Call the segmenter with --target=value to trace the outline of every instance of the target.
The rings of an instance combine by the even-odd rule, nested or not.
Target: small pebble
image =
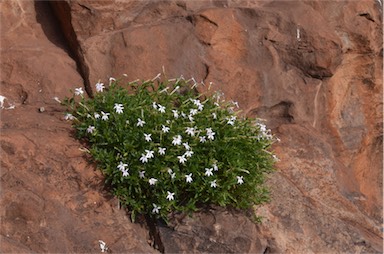
[[[44,107],[40,107],[39,110],[40,113],[42,113],[46,110],[45,109]]]

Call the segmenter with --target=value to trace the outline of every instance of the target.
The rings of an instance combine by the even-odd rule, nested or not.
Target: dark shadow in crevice
[[[34,1],[34,5],[36,14],[36,21],[40,24],[43,31],[47,39],[55,45],[60,48],[64,50],[71,58],[75,59],[63,34],[59,23],[50,5],[49,1]]]
[[[76,63],[77,71],[83,79],[84,83],[84,87],[89,97],[93,97],[93,92],[89,80],[89,67],[85,63],[84,56],[78,51],[79,47],[75,32],[74,32],[72,27],[68,20],[59,20],[55,11],[53,4],[55,4],[60,10],[61,3],[65,3],[67,2],[45,1],[35,1],[36,21],[41,25],[42,29],[48,40],[57,46],[65,51]],[[67,25],[67,31],[64,25]],[[70,11],[69,9],[64,11]]]

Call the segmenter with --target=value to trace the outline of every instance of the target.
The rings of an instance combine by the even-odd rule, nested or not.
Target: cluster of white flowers
[[[141,169],[137,172],[140,179],[150,186],[155,186],[163,178],[157,176],[151,175],[148,167],[151,161],[158,157],[169,158],[170,151],[178,151],[178,154],[174,155],[175,169],[176,173],[170,168],[166,169],[171,179],[175,179],[182,178],[185,183],[190,184],[194,182],[199,175],[202,175],[210,188],[216,188],[220,185],[219,168],[215,161],[201,168],[202,172],[194,175],[186,167],[189,165],[188,160],[194,156],[195,145],[213,142],[219,137],[221,132],[214,125],[208,126],[200,126],[195,123],[195,118],[199,120],[199,113],[204,110],[204,103],[197,99],[190,99],[184,103],[188,104],[192,107],[188,109],[183,108],[175,109],[169,108],[156,102],[151,102],[150,107],[153,108],[151,114],[157,114],[165,116],[171,115],[171,117],[159,124],[160,128],[156,127],[146,131],[146,127],[152,124],[144,115],[142,110],[141,116],[132,125],[126,120],[127,125],[135,126],[140,133],[146,147],[138,159],[141,163]],[[109,121],[112,112],[112,117],[118,117],[117,115],[124,114],[124,105],[121,103],[114,103],[113,110],[111,109],[111,113],[102,111],[93,113],[93,116],[89,114],[86,117],[100,121]],[[256,126],[260,132],[256,139],[265,139],[270,140],[274,138],[270,130],[263,124],[257,121]],[[130,175],[128,164],[121,160],[116,167],[121,173],[123,177],[129,177]],[[237,119],[233,113],[223,119],[220,122],[234,127]],[[168,190],[164,196],[167,201],[174,201],[177,197],[176,193]],[[223,113],[215,109],[208,113],[212,120],[218,119]],[[179,128],[177,133],[173,127],[175,122],[180,121],[185,118],[185,125],[181,131]],[[239,185],[244,184],[245,180],[243,175],[237,175],[233,182]],[[99,93],[104,92],[105,86],[100,81],[96,83],[96,91]],[[160,213],[161,207],[157,204],[153,203],[152,213],[156,214]],[[86,130],[87,133],[92,134],[96,133],[96,127],[93,125],[89,125]],[[75,95],[83,96],[84,92],[82,88],[75,88]],[[215,96],[217,100],[214,104],[219,108],[219,102],[222,95],[219,93]],[[68,112],[64,118],[67,120],[73,120],[74,116]],[[168,149],[163,140],[171,139]],[[177,86],[170,94],[171,95],[181,87]],[[239,107],[237,102],[233,102],[233,106]],[[276,156],[272,155],[275,160],[279,160]],[[115,80],[111,78],[110,83]],[[168,133],[169,137],[164,139]],[[218,137],[215,131],[219,132]],[[162,91],[167,92],[167,88]]]
[[[149,159],[154,158],[154,151],[152,150],[145,150],[146,153],[145,154],[143,153],[140,158],[139,160],[143,163],[147,163]]]
[[[206,135],[209,140],[214,140],[215,131],[214,133],[211,128],[206,128]]]
[[[171,143],[174,146],[184,146],[185,150],[184,154],[176,156],[178,163],[184,165],[194,154],[188,142],[182,142],[188,138],[197,138],[200,143],[204,143],[208,141],[214,141],[216,134],[211,127],[205,128],[205,130],[199,130],[195,125],[184,129],[186,137],[181,134],[173,135]],[[201,100],[193,99],[191,101],[196,108],[191,108],[188,115],[175,109],[171,110],[174,119],[179,119],[179,117],[188,118],[192,123],[194,115],[195,116],[204,109],[204,104],[199,101]],[[143,164],[148,163],[150,159],[154,158],[154,150],[145,150],[145,153],[142,153],[139,159]],[[214,172],[219,171],[218,167],[215,162],[211,167],[205,168],[204,176],[208,177],[214,177]],[[155,111],[162,114],[166,113],[166,107],[156,102],[152,102],[152,107]],[[160,125],[161,132],[164,134],[169,133],[171,129],[169,125],[172,121],[167,119],[166,123]],[[194,181],[192,173],[183,175],[186,183],[191,183]],[[236,120],[236,116],[233,116],[226,118],[227,124],[233,126]],[[175,193],[173,192],[167,191],[166,200],[171,201],[175,199]],[[165,147],[157,147],[157,153],[161,156],[165,155],[167,148]],[[144,140],[147,142],[153,142],[152,135],[151,133],[144,133]],[[147,122],[143,119],[138,117],[136,125],[138,127],[143,127]],[[217,179],[213,179],[209,181],[209,186],[213,189],[218,187]],[[159,179],[153,177],[149,177],[148,180],[149,185],[154,185],[158,183]],[[115,104],[116,113],[120,114],[124,108],[122,104]],[[161,207],[156,204],[153,205],[152,213],[159,213]],[[169,167],[167,171],[172,179],[176,178],[176,173],[171,169]],[[244,176],[236,176],[237,184],[244,184]],[[144,169],[139,172],[139,177],[143,179],[146,178]],[[212,114],[213,119],[217,119],[217,115],[214,111]],[[152,143],[149,143],[151,147],[156,146]],[[119,170],[124,173],[120,168]]]
[[[129,176],[129,173],[128,164],[126,164],[121,161],[120,162],[117,167],[118,170],[122,172],[122,174],[124,177]]]
[[[106,113],[102,111],[101,110],[100,114],[97,112],[94,113],[94,118],[96,119],[100,119],[100,116],[103,121],[107,121],[109,118],[110,113]]]
[[[272,140],[274,138],[272,134],[270,129],[267,129],[266,125],[259,122],[256,122],[256,125],[259,129],[260,133],[257,138],[260,140],[261,139]]]

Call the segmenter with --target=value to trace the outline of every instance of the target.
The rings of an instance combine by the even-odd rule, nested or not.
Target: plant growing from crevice
[[[68,110],[65,119],[72,120],[78,138],[89,141],[89,152],[105,176],[105,181],[122,204],[127,207],[134,221],[136,214],[144,214],[167,221],[168,215],[175,212],[191,213],[206,205],[228,206],[241,209],[245,209],[268,201],[268,191],[264,184],[266,174],[272,172],[276,157],[270,149],[276,139],[259,119],[250,119],[239,116],[235,102],[225,101],[219,93],[212,94],[210,90],[202,94],[196,91],[196,81],[181,78],[161,81],[154,79],[143,82],[132,82],[122,85],[117,81],[113,81],[107,88],[101,83],[97,83],[95,97],[86,99],[81,88],[76,89],[73,97],[65,100]]]

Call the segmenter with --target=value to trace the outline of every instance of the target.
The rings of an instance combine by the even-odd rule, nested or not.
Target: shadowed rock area
[[[42,2],[11,0],[1,2],[1,155],[1,218],[0,251],[6,253],[41,253],[100,252],[99,240],[104,241],[113,253],[148,253],[161,251],[168,253],[381,253],[383,246],[382,202],[383,176],[383,95],[383,52],[382,1],[249,1],[245,0],[207,1],[101,1],[81,0]],[[282,141],[274,146],[278,156],[277,171],[269,177],[268,184],[271,190],[271,203],[255,208],[256,214],[263,217],[262,224],[255,224],[245,214],[219,208],[180,218],[170,227],[132,223],[126,213],[103,187],[103,176],[81,151],[86,145],[75,139],[70,124],[63,119],[65,110],[53,97],[62,99],[77,87],[83,87],[90,96],[98,79],[108,84],[109,76],[131,80],[152,78],[164,69],[168,77],[192,77],[225,94],[225,98],[237,101],[246,116],[264,118],[267,124]],[[200,85],[201,92],[208,89]]]

